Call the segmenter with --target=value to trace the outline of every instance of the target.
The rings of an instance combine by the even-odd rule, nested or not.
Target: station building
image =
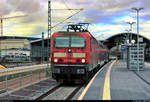
[[[0,58],[1,62],[10,61],[15,61],[19,60],[17,61],[24,60],[30,60],[30,52],[31,50],[30,41],[37,40],[38,38],[25,37],[9,36],[3,36],[1,37],[0,38]]]
[[[133,40],[136,42],[134,42],[136,45],[137,41],[137,35],[136,33],[126,32],[122,32],[124,33],[119,33],[108,38],[104,41],[101,41],[103,44],[107,46],[110,51],[110,56],[115,56],[116,58],[116,56],[120,59],[125,59],[123,58],[127,56],[126,53],[126,47],[125,49],[121,49],[123,48],[122,45],[123,44],[130,42]],[[150,62],[150,39],[146,37],[142,36],[144,35],[139,34],[139,43],[142,44],[146,44],[145,48],[144,46],[145,61],[146,61]]]

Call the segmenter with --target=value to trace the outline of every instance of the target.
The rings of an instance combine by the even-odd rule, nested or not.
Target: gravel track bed
[[[64,100],[77,88],[75,87],[68,87],[64,86],[62,87],[61,87],[54,92],[43,99],[44,100]]]

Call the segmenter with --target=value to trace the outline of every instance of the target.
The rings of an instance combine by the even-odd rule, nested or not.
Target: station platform
[[[150,65],[149,63],[145,63],[145,70],[141,71],[132,71],[128,69],[127,68],[126,62],[122,61],[118,61],[117,65],[115,61],[112,61],[107,64],[99,71],[96,74],[91,80],[89,83],[78,98],[78,100],[150,100],[150,77],[149,79],[150,73]]]

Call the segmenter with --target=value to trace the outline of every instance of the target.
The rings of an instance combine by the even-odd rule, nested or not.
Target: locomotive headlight
[[[84,63],[85,63],[85,59],[82,59],[81,62]]]
[[[57,60],[55,57],[54,62],[58,62],[58,58]]]
[[[71,49],[68,49],[69,54],[71,51]]]

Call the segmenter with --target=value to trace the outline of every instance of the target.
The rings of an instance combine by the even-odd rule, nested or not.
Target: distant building
[[[14,61],[20,61],[18,62],[25,61],[29,61],[30,59],[30,52],[31,50],[30,41],[37,40],[38,38],[22,37],[7,36],[3,36],[1,37],[0,38],[0,60],[1,62]]]
[[[28,37],[16,36],[0,36],[0,40],[9,39],[26,39],[30,41],[37,40],[41,38]]]
[[[15,49],[13,48],[18,49],[26,49],[30,50],[30,44],[29,40],[25,39],[3,39],[5,40],[0,40],[0,48],[1,50],[8,49]]]

